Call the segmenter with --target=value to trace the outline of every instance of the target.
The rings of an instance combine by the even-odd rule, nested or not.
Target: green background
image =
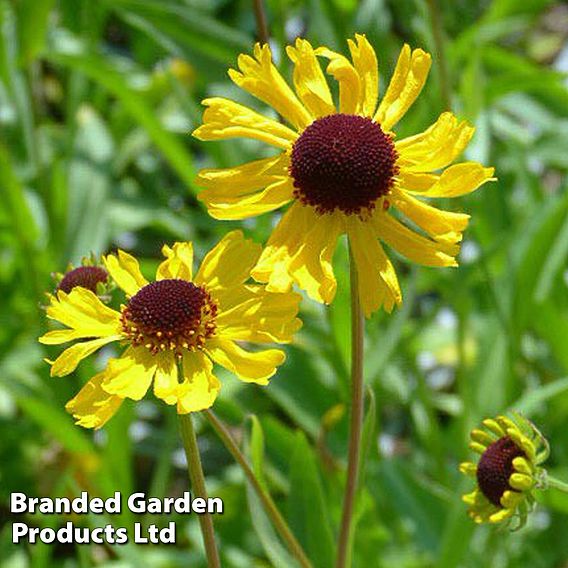
[[[404,41],[433,53],[434,63],[426,89],[396,130],[399,137],[422,131],[448,106],[478,127],[466,157],[495,167],[499,182],[439,206],[472,214],[458,269],[424,269],[397,259],[405,303],[391,314],[378,313],[366,323],[367,418],[365,424],[365,487],[358,500],[354,567],[562,567],[568,562],[568,496],[549,491],[524,529],[517,533],[472,525],[459,496],[472,485],[457,472],[457,464],[468,456],[467,434],[481,419],[514,407],[535,420],[551,443],[550,471],[568,480],[568,305],[566,261],[568,250],[568,93],[566,89],[568,14],[565,3],[542,0],[438,0],[438,4],[419,0],[311,0],[307,2],[268,0],[266,10],[275,53],[285,74],[291,70],[282,48],[300,33],[313,43],[346,52],[346,38],[364,32],[378,51],[382,92]],[[196,200],[195,172],[201,167],[234,165],[266,154],[266,147],[249,140],[202,144],[188,135],[201,121],[200,99],[218,93],[263,108],[229,83],[226,73],[240,52],[251,52],[256,33],[251,3],[217,0],[0,0],[0,566],[8,568],[31,566],[204,566],[197,517],[148,517],[145,522],[179,521],[176,547],[12,545],[11,522],[7,501],[12,490],[40,496],[73,496],[83,489],[101,495],[138,490],[156,496],[181,494],[187,484],[174,410],[149,396],[141,404],[125,406],[103,430],[94,434],[75,426],[63,406],[112,352],[91,358],[71,377],[51,380],[44,358],[59,352],[36,343],[46,326],[42,304],[54,285],[50,275],[85,255],[123,248],[141,258],[144,271],[151,277],[163,243],[193,239],[199,259],[230,228],[241,228],[258,242],[266,241],[276,216],[270,214],[241,223],[214,222]],[[267,389],[241,383],[222,374],[223,391],[214,408],[243,444],[317,568],[331,567],[339,521],[346,459],[349,350],[348,274],[345,247],[339,246],[335,263],[340,289],[330,309],[303,300],[304,327],[284,364]],[[210,494],[225,499],[226,514],[215,518],[224,567],[295,566],[245,485],[242,475],[207,424],[198,419],[199,438]],[[30,524],[56,527],[69,518],[28,517]],[[105,524],[105,518],[73,518],[82,526]],[[127,527],[136,519],[126,513],[112,522]]]

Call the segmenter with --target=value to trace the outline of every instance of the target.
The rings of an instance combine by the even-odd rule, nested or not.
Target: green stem
[[[258,38],[261,44],[268,44],[269,40],[269,34],[265,12],[263,2],[263,0],[253,0],[253,4],[256,22]]]
[[[447,110],[451,110],[451,94],[449,76],[447,62],[445,55],[443,32],[442,16],[440,8],[437,0],[427,0],[432,25],[432,29],[436,52],[436,57],[440,79],[441,91],[443,102]]]
[[[568,493],[568,483],[564,482],[553,477],[548,476],[547,479],[547,487],[556,489],[565,493]]]
[[[351,383],[352,401],[348,458],[347,481],[345,491],[336,565],[337,568],[344,568],[350,564],[351,552],[352,520],[357,489],[359,460],[361,445],[361,438],[364,408],[363,371],[364,321],[361,309],[358,286],[358,274],[350,246],[350,276],[351,298],[351,332],[352,336],[351,355]]]
[[[207,501],[207,494],[205,486],[205,481],[198,447],[192,420],[191,414],[178,414],[182,439],[188,465],[188,471],[191,483],[192,490],[196,496],[200,497]],[[215,539],[213,523],[211,515],[207,512],[199,515],[199,520],[209,568],[220,568],[220,562]]]
[[[280,513],[270,495],[262,486],[241,450],[226,427],[216,416],[210,409],[203,412],[227,449],[241,467],[251,485],[264,506],[265,511],[272,521],[277,531],[287,545],[290,551],[295,557],[303,568],[313,568],[301,546],[292,533],[286,522]]]

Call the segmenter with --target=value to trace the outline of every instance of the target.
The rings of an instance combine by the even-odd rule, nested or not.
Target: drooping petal
[[[73,372],[81,361],[108,343],[122,339],[120,335],[113,335],[77,343],[66,349],[56,358],[51,367],[50,374],[52,377],[56,376],[60,377],[65,376]]]
[[[253,382],[262,385],[268,384],[268,379],[275,374],[277,366],[281,365],[285,359],[285,353],[278,349],[268,349],[261,351],[252,353],[245,350],[231,340],[219,338],[213,338],[207,342],[205,349],[211,358],[218,364],[237,375],[237,377],[246,382]]]
[[[157,398],[161,399],[170,405],[176,404],[178,397],[178,369],[175,354],[171,351],[165,351],[155,356],[156,364],[156,371],[154,379],[154,393]]]
[[[183,358],[183,382],[178,386],[177,395],[177,413],[182,414],[204,410],[212,406],[219,393],[221,386],[220,382],[211,370],[213,366],[211,360],[203,353],[198,351],[196,352],[185,352]]]
[[[360,92],[360,102],[358,112],[364,116],[373,118],[377,105],[379,86],[379,81],[377,57],[373,48],[364,35],[360,34],[355,34],[355,41],[348,39],[348,43],[355,70],[359,76]]]
[[[302,207],[300,214],[304,217],[300,225],[306,228],[301,245],[292,257],[288,266],[288,270],[297,284],[307,292],[309,296],[319,302],[330,303],[334,298],[337,285],[333,270],[332,260],[336,247],[337,239],[344,229],[341,215],[336,212],[325,215],[319,215],[310,207]]]
[[[210,290],[231,288],[244,283],[250,276],[250,270],[260,255],[262,246],[249,239],[245,239],[243,233],[237,230],[229,233],[206,255],[195,278],[196,284],[205,284]]]
[[[87,382],[75,397],[68,401],[65,407],[75,420],[77,425],[87,428],[99,429],[111,419],[121,406],[123,399],[117,396],[109,394],[102,389],[101,385],[103,373],[96,375]]]
[[[270,118],[264,116],[243,105],[239,104],[228,99],[218,97],[203,100],[202,104],[207,107],[203,115],[203,124],[193,132],[193,136],[203,141],[228,139],[238,137],[256,139],[279,148],[286,149],[291,146],[297,137],[296,133],[284,125]]]
[[[427,172],[442,168],[453,162],[464,150],[473,136],[475,128],[466,121],[459,121],[450,111],[441,114],[437,121],[424,132],[395,142],[395,147],[399,155],[399,163],[402,169],[412,172]]]
[[[495,181],[494,174],[494,168],[484,167],[480,164],[475,162],[465,162],[449,166],[439,175],[401,171],[399,178],[401,188],[418,193],[426,197],[455,197],[471,193],[487,181]]]
[[[148,284],[148,282],[141,273],[138,262],[133,256],[119,249],[118,256],[113,255],[109,255],[103,258],[103,262],[111,277],[124,292],[129,296],[133,296],[138,292],[140,288]]]
[[[57,321],[70,328],[69,330],[55,330],[48,332],[38,340],[42,343],[47,344],[58,344],[76,339],[90,337],[106,337],[117,334],[120,330],[120,314],[116,311],[103,304],[95,294],[89,290],[81,287],[76,287],[68,294],[62,291],[57,292],[57,297],[52,297],[47,310],[47,317]]]
[[[353,215],[348,221],[347,229],[352,252],[358,274],[359,292],[362,309],[367,318],[383,305],[386,311],[390,312],[395,304],[401,304],[402,296],[394,267],[384,252],[378,240],[371,223],[363,221]]]
[[[162,249],[162,254],[167,258],[159,266],[157,272],[156,280],[169,279],[183,279],[191,282],[193,269],[193,244],[189,242],[182,243],[178,242],[171,247],[164,245]]]
[[[314,118],[317,118],[335,113],[335,108],[328,84],[318,62],[314,51],[310,43],[306,40],[297,37],[294,47],[288,46],[286,50],[289,57],[294,64],[293,78],[296,91],[299,97],[305,106],[310,112]]]
[[[134,400],[140,400],[146,393],[150,385],[157,368],[157,361],[155,356],[147,349],[142,347],[129,347],[120,358],[109,360],[107,367],[103,372],[102,383],[102,387],[107,393],[116,395],[125,398],[130,398]]]
[[[205,190],[199,194],[199,199],[203,201],[206,205],[209,213],[213,218],[221,220],[238,220],[256,216],[279,208],[285,205],[294,198],[294,189],[292,180],[288,177],[274,181],[261,191],[252,194],[239,197],[237,196],[226,196],[218,197]]]
[[[286,343],[292,340],[293,335],[302,325],[301,321],[296,317],[301,299],[301,295],[294,293],[270,293],[262,286],[255,286],[247,285],[238,295],[238,299],[231,308],[228,300],[216,320],[217,328],[217,335],[222,338],[263,343],[272,342]]]
[[[462,239],[462,233],[467,226],[470,216],[465,214],[446,211],[435,208],[423,202],[400,190],[394,190],[390,198],[392,204],[408,218],[435,240],[440,242],[451,243],[459,243]]]
[[[229,76],[236,84],[273,108],[298,130],[305,128],[312,120],[310,114],[304,107],[295,95],[272,62],[272,55],[268,45],[255,44],[253,57],[243,54],[238,57],[239,70],[229,69]]]
[[[358,73],[349,60],[344,56],[325,47],[321,47],[315,50],[316,55],[326,57],[329,61],[326,72],[334,77],[339,82],[339,99],[340,99],[339,112],[347,114],[356,114],[358,109],[361,95],[361,87]]]
[[[412,261],[422,265],[443,267],[458,266],[455,258],[460,248],[456,245],[437,242],[424,237],[411,230],[387,213],[382,213],[373,216],[373,225],[377,236],[402,255]]]
[[[311,296],[318,301],[328,303],[333,299],[336,288],[336,281],[333,273],[332,259],[338,237],[343,230],[342,216],[336,212],[328,215],[317,215],[311,207],[296,202],[285,214],[273,232],[257,264],[252,271],[252,276],[258,281],[268,283],[267,290],[275,292],[285,292],[289,290],[294,280]]]
[[[420,49],[411,50],[409,46],[405,44],[399,56],[392,78],[384,96],[380,103],[374,118],[385,132],[390,130],[407,111],[419,95],[426,81],[431,64],[431,56],[427,53]]]

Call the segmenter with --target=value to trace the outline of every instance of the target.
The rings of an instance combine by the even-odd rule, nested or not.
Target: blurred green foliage
[[[554,567],[568,563],[568,497],[549,491],[520,534],[473,526],[459,497],[469,484],[457,473],[457,463],[467,456],[467,431],[482,418],[515,407],[530,416],[551,440],[550,469],[568,480],[568,305],[566,261],[568,252],[568,89],[568,10],[565,3],[546,0],[437,0],[268,0],[266,8],[274,49],[286,73],[291,69],[282,48],[298,34],[343,52],[354,31],[366,33],[378,52],[383,90],[403,42],[432,51],[435,63],[425,91],[399,126],[399,137],[423,130],[449,102],[453,110],[477,125],[476,138],[465,156],[495,167],[499,180],[466,197],[442,205],[472,213],[458,270],[437,270],[398,264],[405,296],[404,306],[391,315],[378,313],[367,323],[366,384],[372,395],[365,430],[365,484],[358,501],[354,567]],[[73,495],[84,489],[102,495],[139,490],[155,496],[177,495],[187,487],[173,410],[151,399],[123,409],[103,431],[94,434],[74,426],[63,405],[101,364],[101,358],[83,364],[73,377],[51,380],[42,358],[53,353],[35,342],[46,326],[41,306],[53,285],[50,274],[92,252],[103,253],[119,246],[136,254],[150,274],[164,242],[195,240],[199,257],[228,229],[241,226],[258,242],[265,242],[274,221],[270,215],[242,223],[213,222],[195,199],[194,171],[203,166],[226,166],[258,157],[263,148],[249,140],[202,144],[188,136],[200,119],[200,99],[218,93],[252,102],[227,81],[226,71],[255,41],[255,21],[250,1],[241,0],[0,0],[0,563],[3,568],[33,566],[204,566],[196,518],[179,517],[177,547],[12,546],[9,491],[46,496]],[[330,309],[303,301],[304,328],[285,365],[268,388],[245,386],[228,377],[215,409],[245,441],[252,460],[317,567],[330,566],[339,520],[346,459],[349,344],[347,258],[344,248],[335,257],[340,292]],[[224,567],[294,566],[227,452],[205,423],[200,423],[200,441],[210,494],[224,498],[226,513],[216,519]],[[444,53],[436,45],[431,8],[438,5]],[[29,523],[56,526],[68,519],[36,516]],[[134,517],[126,513],[112,523],[129,527]],[[94,517],[74,520],[94,527],[106,520]],[[170,518],[151,517],[145,521],[165,524]]]

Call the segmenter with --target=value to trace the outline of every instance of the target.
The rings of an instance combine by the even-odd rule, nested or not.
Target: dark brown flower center
[[[514,458],[526,455],[515,443],[510,437],[505,436],[490,445],[481,456],[477,468],[477,480],[479,488],[488,500],[496,506],[501,507],[500,500],[506,490],[514,490],[509,484],[509,478],[514,472],[513,462]]]
[[[294,144],[291,155],[290,173],[295,187],[294,196],[303,203],[312,206],[319,214],[330,213],[339,208],[344,214],[359,214],[363,209],[373,210],[377,199],[388,194],[393,184],[393,179],[398,171],[396,163],[397,155],[391,137],[384,133],[379,125],[368,118],[356,115],[334,114],[316,120],[306,128]]]
[[[134,345],[144,345],[154,353],[163,350],[174,350],[179,357],[182,349],[196,350],[202,347],[208,337],[214,334],[216,328],[215,321],[217,313],[217,306],[206,289],[182,279],[165,279],[148,284],[139,290],[122,310],[122,319],[123,329]]]
[[[95,293],[97,292],[97,284],[106,282],[108,278],[108,274],[104,268],[95,266],[81,266],[67,272],[57,287],[57,290],[61,290],[67,293],[71,292],[72,289],[78,286],[88,289]]]

